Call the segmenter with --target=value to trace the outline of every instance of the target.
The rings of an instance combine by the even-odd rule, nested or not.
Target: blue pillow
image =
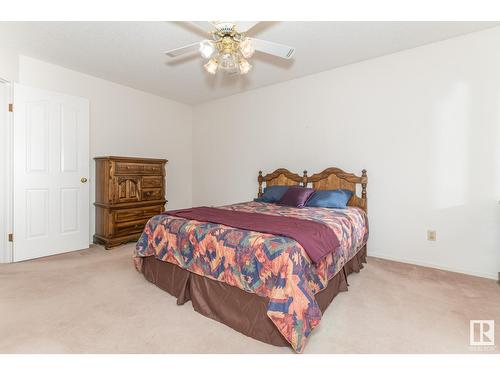
[[[311,207],[337,208],[346,208],[349,200],[352,197],[353,193],[352,191],[345,189],[338,189],[336,190],[318,190],[310,197],[306,203],[306,206]]]
[[[261,198],[262,203],[263,202],[270,203],[275,203],[281,200],[281,199],[289,187],[287,186],[283,186],[275,185],[277,186],[272,186],[264,188],[264,193]]]

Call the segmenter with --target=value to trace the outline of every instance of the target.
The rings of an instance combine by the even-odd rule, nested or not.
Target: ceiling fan
[[[294,48],[281,44],[255,38],[247,37],[247,32],[259,22],[227,22],[215,21],[211,22],[203,21],[192,23],[210,35],[210,39],[208,39],[171,50],[165,52],[167,56],[174,58],[178,56],[198,50],[203,58],[209,61],[203,66],[207,72],[214,75],[218,70],[222,70],[230,74],[244,74],[248,73],[252,66],[247,60],[254,54],[255,50],[271,55],[286,59],[290,59],[295,52]]]

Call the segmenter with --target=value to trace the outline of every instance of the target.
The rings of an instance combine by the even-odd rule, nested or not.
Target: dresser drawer
[[[116,237],[119,236],[128,235],[136,233],[139,233],[143,231],[146,224],[149,219],[145,217],[145,219],[116,223],[114,227],[114,231],[113,235]]]
[[[142,189],[142,200],[159,200],[163,199],[162,190],[161,188],[153,188],[145,189],[146,188]]]
[[[142,181],[142,187],[145,188],[160,188],[163,186],[163,182],[164,180],[163,176],[143,176]]]
[[[114,221],[117,223],[132,221],[142,219],[148,219],[163,212],[165,208],[162,206],[152,206],[152,207],[125,209],[118,210],[114,212]]]
[[[149,164],[139,163],[125,162],[117,161],[115,164],[115,174],[118,175],[122,174],[126,175],[130,175],[134,174],[141,175],[147,174],[152,175],[162,175],[162,164]]]

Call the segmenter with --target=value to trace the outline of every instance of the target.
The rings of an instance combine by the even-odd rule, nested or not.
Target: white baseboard
[[[437,269],[447,271],[465,274],[490,279],[497,280],[497,274],[492,274],[479,272],[467,270],[444,266],[431,263],[414,260],[410,259],[398,258],[390,256],[380,253],[376,253],[368,251],[368,256],[378,258],[399,262]]]

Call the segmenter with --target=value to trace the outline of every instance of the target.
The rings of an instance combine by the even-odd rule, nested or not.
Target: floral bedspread
[[[328,281],[365,245],[368,237],[367,217],[363,210],[353,207],[345,209],[334,209],[307,207],[302,209],[259,202],[248,202],[220,207],[225,209],[295,217],[323,222],[333,230],[339,239],[340,247],[316,264],[312,263],[302,246],[291,238],[264,233],[238,229],[218,224],[201,222],[165,215],[157,215],[149,220],[137,244],[134,258],[137,269],[141,269],[142,257],[154,256],[158,259],[175,264],[188,271],[220,281],[269,299],[267,314],[295,351],[302,352],[307,338],[321,320],[321,312],[314,296],[328,285]]]

